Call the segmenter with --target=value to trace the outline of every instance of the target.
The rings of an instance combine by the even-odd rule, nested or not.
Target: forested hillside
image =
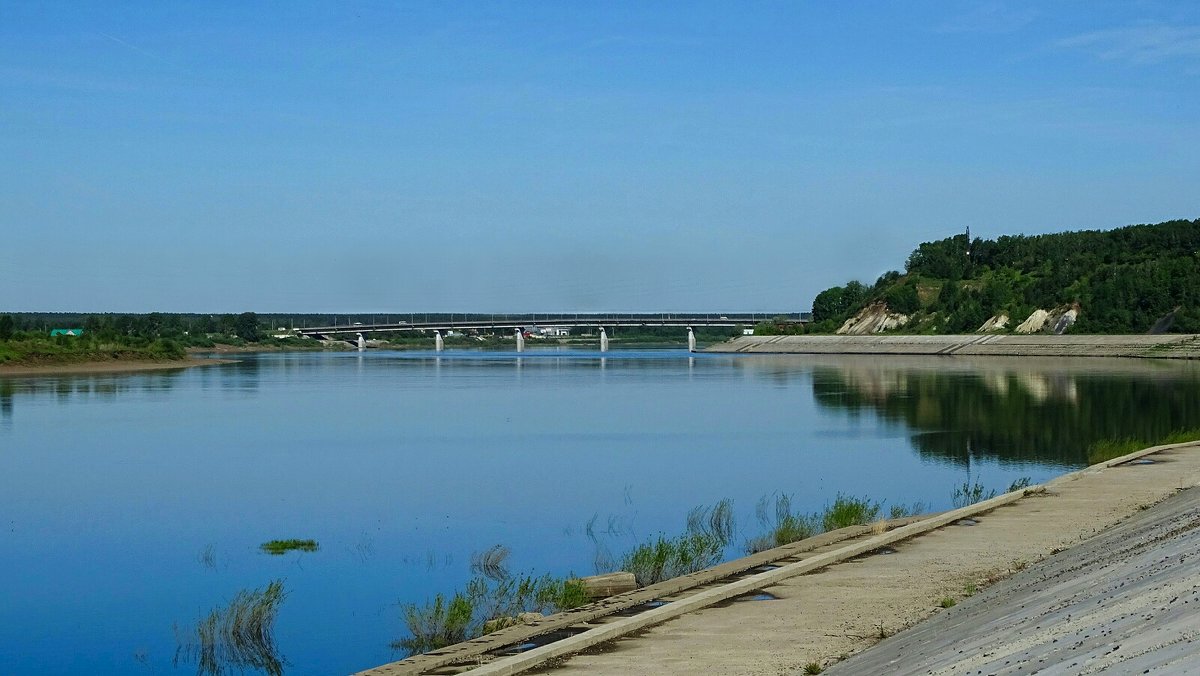
[[[1140,333],[1161,331],[1200,333],[1200,221],[1177,220],[1151,225],[1135,225],[1108,231],[1084,231],[1028,236],[1003,236],[993,240],[958,236],[921,244],[907,259],[906,272],[887,272],[871,286],[855,281],[823,291],[813,301],[814,330],[832,332],[866,307],[906,316],[906,324],[898,332],[963,333],[978,331],[990,318],[1005,315],[1012,320],[1003,330],[1009,330],[1039,309],[1048,311],[1070,307],[1078,311],[1078,319],[1070,330],[1074,333]]]

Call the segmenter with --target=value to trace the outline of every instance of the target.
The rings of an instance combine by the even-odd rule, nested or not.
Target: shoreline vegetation
[[[472,556],[472,578],[464,588],[447,595],[440,593],[423,604],[401,603],[401,614],[411,635],[392,642],[392,648],[406,652],[408,657],[471,640],[508,627],[541,619],[545,614],[569,611],[600,599],[586,594],[586,586],[578,576],[512,576],[504,563],[510,551],[501,544]],[[708,568],[721,562],[730,547],[737,547],[738,530],[731,501],[725,498],[712,506],[697,506],[688,513],[684,533],[674,537],[659,534],[637,545],[618,560],[607,554],[589,526],[587,533],[597,548],[596,569],[601,574],[618,570],[633,574],[639,588]],[[877,534],[887,531],[889,521],[927,513],[925,504],[885,506],[884,502],[839,493],[835,500],[811,515],[793,510],[790,495],[775,494],[761,498],[756,508],[760,534],[746,537],[736,558],[796,542],[848,526],[867,525]],[[1091,465],[1124,457],[1137,450],[1200,440],[1200,429],[1185,429],[1168,434],[1153,442],[1126,439],[1096,445]],[[952,488],[952,505],[955,510],[997,497],[998,491],[970,481]],[[1003,493],[1023,492],[1031,486],[1029,477],[1014,480]],[[979,592],[979,585],[974,580],[966,582],[957,596],[967,598]],[[941,595],[937,606],[944,609],[958,604],[955,595]],[[1013,561],[1009,574],[1023,568],[1028,562]]]
[[[0,314],[0,376],[8,376],[175,368],[226,363],[206,356],[289,351],[341,351],[355,349],[348,340],[322,341],[304,337],[283,326],[326,324],[353,327],[359,320],[374,321],[376,316],[264,315],[248,312],[237,315],[20,313]],[[648,328],[615,332],[609,339],[616,345],[684,345],[686,339],[682,329]],[[433,334],[367,334],[370,348],[404,350],[431,350],[434,342]],[[448,348],[501,349],[514,345],[511,335],[483,334],[444,336]],[[587,328],[579,328],[570,336],[552,337],[530,336],[534,346],[594,345],[599,339]],[[696,332],[701,340],[710,343],[726,340],[736,333],[731,330],[702,329]]]
[[[699,505],[688,512],[684,531],[674,537],[661,533],[642,541],[617,558],[613,556],[590,522],[585,532],[595,548],[596,574],[631,573],[638,589],[697,572],[721,563],[733,551],[732,558],[754,554],[849,526],[868,525],[883,529],[890,520],[920,515],[927,510],[923,503],[885,507],[884,502],[840,493],[821,510],[809,514],[793,509],[792,496],[779,493],[761,498],[756,506],[757,530],[740,542],[732,500],[725,498],[712,505]],[[601,598],[589,595],[582,577],[571,574],[564,577],[510,573],[505,562],[511,550],[500,544],[472,556],[472,577],[463,588],[447,594],[439,593],[424,603],[401,603],[401,614],[409,634],[393,642],[390,646],[411,656],[476,638],[504,628],[586,605]],[[953,491],[955,503],[971,504],[997,495],[978,484],[968,484]],[[1006,493],[1029,486],[1028,477],[1012,483]]]

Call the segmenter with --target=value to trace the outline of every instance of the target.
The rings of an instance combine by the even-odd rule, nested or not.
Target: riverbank
[[[811,664],[829,666],[970,597],[994,583],[1109,530],[1187,487],[1200,485],[1200,441],[1146,449],[1063,476],[1053,481],[909,524],[827,536],[789,546],[795,549],[770,565],[689,590],[659,595],[657,607],[631,616],[595,614],[585,609],[547,618],[537,625],[567,625],[568,638],[507,657],[477,655],[473,674],[566,673],[597,674],[658,673],[773,674],[794,672]],[[431,653],[430,658],[394,663],[365,672],[375,674],[425,674],[418,664],[447,664]],[[538,628],[515,629],[523,642],[531,641]],[[480,642],[502,647],[501,631]],[[616,610],[625,606],[615,597],[605,602]],[[738,561],[721,565],[736,569]]]
[[[744,336],[706,348],[706,352],[778,354],[834,354],[964,356],[1074,357],[1116,357],[1186,359],[1200,359],[1200,334],[1129,335],[888,335],[867,336],[808,335],[792,336]]]
[[[777,674],[796,671],[811,663],[828,666],[930,616],[996,582],[1106,531],[1185,488],[1200,485],[1200,442],[1153,448],[1060,477],[1022,498],[952,524],[818,570],[762,589],[774,599],[707,608],[650,628],[635,636],[612,642],[535,673],[626,674],[633,670],[651,673]]]
[[[179,360],[118,360],[50,363],[31,365],[27,364],[15,365],[0,365],[0,378],[48,375],[75,374],[112,373],[183,369],[193,367],[232,363],[236,360],[224,359],[186,358]]]

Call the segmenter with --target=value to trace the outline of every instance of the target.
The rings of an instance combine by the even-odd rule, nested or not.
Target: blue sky
[[[1200,2],[1084,2],[484,3],[5,3],[0,12],[0,309],[83,311],[561,311],[807,310],[816,291],[899,267],[916,243],[971,229],[973,234],[1033,233],[1200,217]]]

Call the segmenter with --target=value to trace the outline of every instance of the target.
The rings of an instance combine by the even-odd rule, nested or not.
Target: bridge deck
[[[695,315],[673,314],[643,315],[509,315],[457,320],[444,320],[399,322],[298,328],[295,332],[305,335],[326,335],[344,333],[373,333],[390,332],[515,329],[538,326],[582,327],[606,327],[629,326],[652,327],[687,327],[692,326],[725,327],[752,326],[757,323],[781,317],[796,323],[808,321],[806,316],[796,313],[741,313]]]

